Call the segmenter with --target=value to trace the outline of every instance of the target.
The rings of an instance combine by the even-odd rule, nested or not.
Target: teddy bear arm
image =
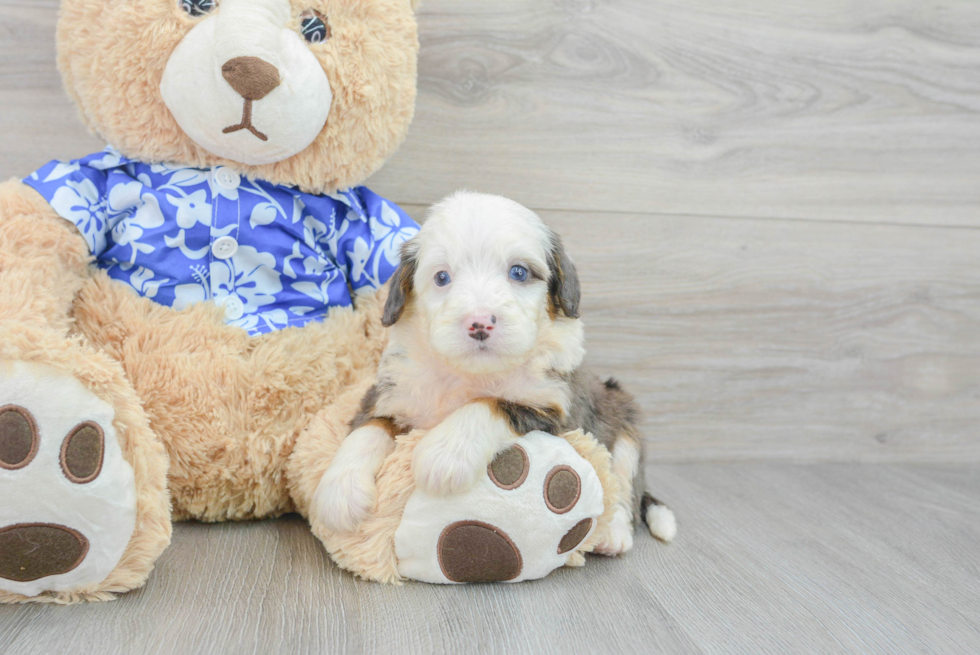
[[[0,184],[0,316],[4,329],[10,329],[16,324],[41,328],[50,328],[65,333],[70,325],[69,315],[74,298],[87,278],[91,256],[88,246],[74,225],[57,215],[47,202],[36,191],[19,181],[13,180]]]

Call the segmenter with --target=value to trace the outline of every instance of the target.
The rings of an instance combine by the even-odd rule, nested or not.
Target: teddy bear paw
[[[500,581],[513,582],[544,577],[554,569],[566,564],[593,532],[603,511],[603,489],[593,467],[564,439],[541,432],[532,432],[516,441],[511,447],[499,453],[467,491],[448,496],[431,494],[422,489],[416,489],[407,504],[395,536],[395,546],[400,576],[426,582],[451,583]]]
[[[113,426],[114,410],[72,377],[44,365],[20,362],[1,362],[0,367],[0,499],[0,591],[32,596],[47,591],[72,591],[103,581],[117,565],[134,531],[136,520],[136,493],[133,469],[124,459]]]

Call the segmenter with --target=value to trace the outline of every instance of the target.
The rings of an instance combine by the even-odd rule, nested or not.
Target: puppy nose
[[[258,57],[246,56],[240,56],[229,60],[222,65],[222,75],[237,93],[247,100],[261,100],[280,84],[278,68]]]
[[[494,315],[482,315],[471,317],[467,319],[469,336],[479,341],[483,341],[490,337],[490,333],[494,328],[498,318]]]

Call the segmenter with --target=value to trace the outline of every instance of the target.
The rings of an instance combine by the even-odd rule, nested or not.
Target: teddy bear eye
[[[326,41],[331,37],[331,32],[328,24],[325,18],[320,14],[313,10],[308,10],[300,16],[300,30],[305,40],[311,44],[318,44]]]
[[[201,16],[210,12],[217,6],[217,0],[180,0],[180,6],[186,13],[193,17]]]

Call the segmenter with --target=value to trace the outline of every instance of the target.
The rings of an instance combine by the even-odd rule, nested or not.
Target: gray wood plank
[[[536,208],[801,218],[980,226],[980,9],[970,0],[895,0],[855,4],[847,0],[819,2],[756,0],[744,3],[623,0],[461,2],[426,0],[420,15],[422,47],[417,118],[404,148],[369,184],[398,202],[426,204],[461,186],[502,193]],[[62,91],[54,65],[55,0],[0,0],[0,129],[8,136],[0,162],[0,178],[26,174],[51,158],[79,157],[103,146],[85,132]]]
[[[181,524],[146,588],[109,603],[68,607],[0,606],[0,640],[6,653],[94,652],[107,653],[431,652],[524,653],[614,652],[631,653],[973,653],[980,649],[980,572],[975,544],[980,536],[980,479],[974,466],[746,464],[651,465],[648,475],[658,493],[677,510],[682,526],[677,542],[667,547],[642,534],[634,551],[620,559],[590,558],[584,569],[563,570],[534,583],[448,587],[415,584],[391,588],[359,581],[333,567],[301,519],[293,518],[258,523],[217,525]]]
[[[847,0],[808,1],[690,2],[683,0],[576,0],[546,3],[511,0],[489,3],[427,0],[421,15],[420,98],[416,121],[406,146],[372,182],[400,200],[425,203],[457,186],[502,193],[537,208],[778,217],[968,225],[980,226],[980,10],[974,2],[952,0],[924,3],[918,0],[854,3]]]

